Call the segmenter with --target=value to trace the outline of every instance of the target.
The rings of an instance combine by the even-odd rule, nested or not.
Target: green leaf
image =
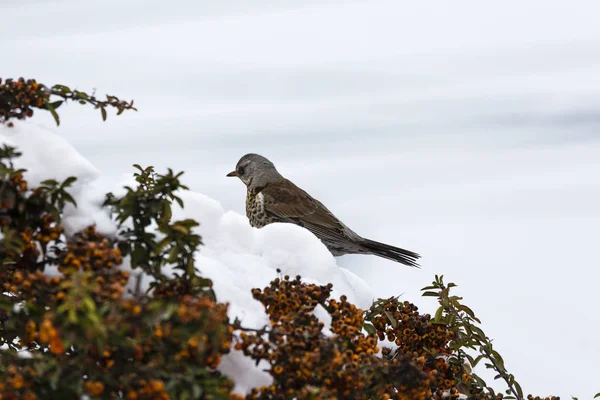
[[[59,116],[56,111],[52,103],[46,103],[46,109],[48,109],[52,115],[58,127],[60,124],[60,120]]]
[[[471,375],[474,379],[478,385],[478,386],[483,387],[487,386],[486,382],[480,377],[477,374],[473,373]]]
[[[77,206],[77,204],[73,197],[68,193],[64,191],[63,196],[65,203],[71,203],[75,206]]]
[[[165,200],[164,200],[162,204],[162,213],[161,222],[163,223],[167,223],[171,220],[172,214],[172,212],[171,207],[169,201]]]
[[[105,108],[104,107],[100,107],[103,121],[106,121],[107,117],[107,112]]]
[[[136,246],[132,253],[131,254],[131,266],[134,268],[139,267],[142,262],[146,257],[146,251],[140,246]]]
[[[486,356],[484,355],[480,355],[473,359],[473,362],[472,360],[471,364],[473,368]]]
[[[94,311],[95,313],[96,307],[96,306],[93,300],[89,297],[85,297],[83,300],[83,305],[85,305],[88,311]]]
[[[170,243],[171,242],[169,237],[165,237],[158,243],[156,247],[153,251],[153,255],[157,255],[165,249]]]
[[[173,246],[169,252],[167,258],[167,263],[173,263],[176,261],[179,254],[179,250],[180,250],[178,246]]]
[[[458,304],[457,303],[456,308],[466,313],[472,318],[479,323],[481,323],[481,322],[475,315],[475,314],[472,309],[471,309],[467,306],[462,304]]]
[[[195,271],[195,264],[193,256],[188,259],[186,271],[189,276],[194,275]]]
[[[61,185],[62,188],[65,188],[71,186],[77,179],[77,177],[72,176],[65,179],[65,180]]]
[[[496,350],[491,350],[491,354],[496,362],[496,363],[501,371],[505,371],[504,360]]]
[[[63,103],[65,101],[60,100],[58,101],[57,101],[50,103],[54,109],[56,109],[60,107]]]
[[[474,325],[469,324],[470,329],[474,332],[475,336],[483,341],[486,340],[486,336],[484,332],[478,327]]]
[[[372,324],[368,324],[366,323],[364,324],[363,325],[363,329],[371,336],[375,336],[376,334],[376,329]]]
[[[454,314],[450,314],[448,319],[448,323],[447,324],[451,326],[453,326],[456,321],[456,315]]]
[[[190,233],[189,228],[188,228],[182,224],[181,224],[178,222],[177,222],[172,225],[172,229],[177,231],[185,235],[187,235]]]
[[[75,308],[72,305],[68,310],[68,319],[70,323],[75,324],[78,322],[78,319]]]
[[[427,291],[422,294],[423,297],[439,297],[439,293],[437,292],[429,291]]]
[[[513,385],[517,392],[517,395],[521,398],[523,398],[523,392],[521,387],[519,383],[515,381],[514,382],[514,377],[510,376],[513,378],[512,381]]]
[[[59,183],[55,180],[53,179],[49,179],[41,182],[42,185],[49,186],[54,186],[58,184]]]
[[[68,87],[64,85],[57,84],[52,87],[53,90],[57,90],[64,94],[71,93],[71,89]]]
[[[443,312],[445,307],[441,306],[437,309],[435,316],[434,317],[434,322],[438,323],[441,321]]]
[[[89,96],[84,92],[82,92],[75,90],[75,92],[74,92],[76,96],[82,99],[86,99],[85,100],[89,99]]]
[[[390,322],[393,328],[396,328],[398,323],[397,323],[396,319],[392,316],[392,314],[385,310],[384,309],[384,313]]]

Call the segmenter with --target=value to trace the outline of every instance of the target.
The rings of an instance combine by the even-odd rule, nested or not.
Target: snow
[[[323,334],[328,337],[332,337],[334,335],[331,331],[332,317],[323,306],[319,304],[314,308],[313,315],[321,322],[323,322],[324,326],[322,330]]]
[[[261,229],[251,228],[246,217],[231,211],[226,211],[218,201],[200,193],[184,191],[181,195],[185,207],[174,206],[173,219],[191,218],[201,222],[198,231],[204,243],[196,257],[197,267],[203,275],[213,280],[215,292],[219,301],[229,302],[229,318],[239,318],[243,327],[260,328],[269,323],[262,304],[252,298],[251,289],[265,287],[278,276],[277,269],[291,276],[301,275],[305,282],[323,285],[333,283],[333,297],[346,296],[359,307],[368,308],[374,297],[370,288],[360,277],[337,265],[336,260],[319,240],[309,231],[292,224],[271,224]],[[102,182],[99,171],[62,138],[50,130],[30,123],[18,122],[13,129],[0,125],[0,142],[17,147],[24,155],[14,163],[19,167],[27,169],[26,178],[33,187],[43,180],[52,178],[61,180],[74,175],[79,179],[71,192],[78,206],[65,209],[64,225],[66,234],[70,235],[91,224],[96,224],[99,231],[111,235],[116,234],[117,229],[105,210],[100,209],[108,183]],[[271,378],[264,370],[265,364],[254,365],[253,361],[236,350],[224,357],[219,369],[235,381],[237,391],[244,393],[253,387],[268,384]],[[331,319],[321,306],[315,310],[315,315],[325,323],[324,333],[329,332]],[[107,189],[117,193],[122,192],[122,182],[130,183],[131,178],[127,178],[115,186]],[[142,280],[142,287],[147,288],[151,279],[145,275]],[[54,276],[59,272],[52,268],[47,274]],[[123,268],[131,271],[126,258]],[[129,286],[136,282],[134,273]]]
[[[18,159],[19,166],[28,169],[27,176],[30,185],[35,186],[44,180],[49,179],[63,180],[71,176],[77,176],[79,185],[84,185],[98,178],[99,172],[93,165],[77,152],[73,148],[65,139],[57,135],[49,129],[32,123],[25,123],[17,121],[12,128],[0,124],[0,136],[2,143],[15,147],[23,154]]]
[[[527,392],[591,398],[597,391],[597,361],[600,349],[592,334],[600,329],[596,283],[600,278],[597,231],[600,224],[600,134],[600,94],[599,1],[581,0],[418,2],[384,0],[283,2],[274,0],[217,2],[140,0],[92,2],[65,0],[58,2],[1,0],[0,14],[11,15],[0,23],[3,77],[31,77],[47,84],[62,83],[83,90],[134,98],[139,111],[102,121],[98,112],[75,104],[61,107],[61,126],[57,131],[99,169],[109,191],[133,163],[186,171],[185,182],[194,190],[219,200],[225,209],[244,214],[244,185],[224,178],[242,154],[255,152],[271,158],[282,174],[320,200],[358,234],[422,253],[422,269],[406,269],[377,257],[347,255],[336,261],[365,279],[382,298],[403,294],[427,313],[436,309],[435,299],[420,297],[419,288],[428,285],[437,273],[458,284],[457,292],[475,311],[511,370]],[[568,324],[543,331],[513,329],[517,326],[545,326],[559,315],[573,315],[581,329],[570,329]],[[480,373],[496,391],[505,386],[483,367]],[[33,120],[55,126],[50,113],[38,112]],[[70,24],[58,24],[49,15],[68,15]]]
[[[12,128],[0,124],[0,142],[15,147],[23,154],[16,161],[17,167],[27,169],[26,177],[30,187],[37,186],[41,182],[48,179],[54,179],[60,182],[71,176],[76,176],[77,180],[69,191],[77,203],[77,208],[67,204],[64,213],[64,222],[65,232],[70,235],[94,223],[99,232],[106,234],[114,234],[116,230],[106,211],[99,208],[104,199],[104,194],[98,189],[94,183],[100,175],[99,171],[86,159],[77,152],[66,140],[49,129],[32,123],[25,123],[17,121]]]

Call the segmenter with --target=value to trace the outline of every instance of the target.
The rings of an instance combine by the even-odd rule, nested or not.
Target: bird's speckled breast
[[[246,214],[251,226],[258,228],[263,228],[261,227],[276,221],[272,216],[268,216],[266,212],[265,212],[263,196],[261,193],[253,190],[248,190],[246,200]]]

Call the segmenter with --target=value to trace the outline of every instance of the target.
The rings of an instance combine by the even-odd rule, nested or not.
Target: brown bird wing
[[[372,254],[413,267],[418,267],[416,260],[420,257],[417,253],[382,243],[362,238],[342,223],[320,202],[289,181],[286,180],[275,184],[270,184],[261,191],[263,198],[265,211],[269,214],[276,216],[278,220],[297,224],[307,229],[324,242],[324,243],[334,255],[353,253],[365,253]]]
[[[265,211],[278,217],[283,220],[303,226],[325,242],[336,244],[349,250],[360,252],[362,246],[355,242],[362,239],[337,219],[324,205],[288,180],[280,182],[267,185],[261,192],[263,196]]]

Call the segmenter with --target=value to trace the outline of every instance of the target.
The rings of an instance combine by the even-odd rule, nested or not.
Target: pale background
[[[278,1],[41,1],[0,1],[0,77],[33,77],[47,84],[59,83],[133,99],[140,110],[102,123],[98,112],[74,105],[60,109],[63,121],[58,131],[103,172],[105,180],[115,182],[136,163],[185,170],[188,186],[221,202],[225,208],[243,212],[244,188],[239,181],[224,178],[242,154],[255,151],[269,157],[286,176],[318,198],[361,235],[421,252],[423,270],[413,270],[376,257],[346,256],[338,262],[366,279],[382,297],[399,294],[433,313],[435,301],[419,298],[419,290],[438,273],[459,284],[457,291],[483,320],[484,328],[527,393],[587,399],[600,390],[598,287],[600,280],[600,44],[599,3],[593,1],[413,2],[385,1],[304,1],[302,5]],[[52,119],[40,113],[35,121],[52,127]]]

